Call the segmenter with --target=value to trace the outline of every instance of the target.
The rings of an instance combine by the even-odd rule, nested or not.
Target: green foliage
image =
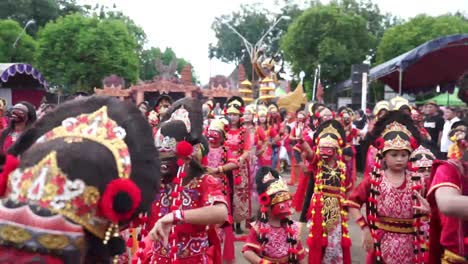
[[[65,93],[77,90],[92,92],[94,87],[101,87],[101,82],[104,77],[111,74],[121,75],[128,83],[135,82],[138,77],[138,57],[136,51],[137,44],[135,39],[128,29],[125,23],[120,20],[108,19],[101,20],[95,17],[90,18],[77,14],[59,18],[54,22],[48,23],[38,34],[38,40],[40,47],[38,53],[37,64],[50,83],[62,86]]]
[[[16,47],[12,47],[15,41],[22,31],[22,27],[15,21],[11,20],[0,20],[0,62],[4,63],[7,62],[15,62],[34,63],[34,56],[37,49],[37,44],[35,40],[29,35],[25,33],[19,39],[17,43]]]
[[[291,62],[293,70],[296,74],[303,69],[307,76],[311,76],[318,64],[321,64],[321,78],[323,86],[334,85],[349,77],[351,65],[362,61],[368,53],[370,49],[376,46],[376,38],[368,31],[365,19],[361,16],[346,10],[336,4],[328,5],[316,5],[303,12],[289,27],[287,32],[283,37],[281,44],[286,59]],[[326,88],[325,93],[331,90]]]
[[[388,29],[383,36],[377,50],[377,62],[381,63],[393,58],[406,52],[430,40],[444,36],[463,33],[468,33],[468,21],[457,15],[445,15],[437,17],[433,17],[425,15],[420,15],[405,23]]]
[[[77,12],[85,13],[85,8],[77,4],[75,0],[2,0],[0,3],[0,19],[11,19],[16,21],[23,27],[29,20],[33,19],[36,21],[36,25],[32,25],[28,30],[34,37],[39,28],[45,26],[50,21],[54,20],[58,17]]]

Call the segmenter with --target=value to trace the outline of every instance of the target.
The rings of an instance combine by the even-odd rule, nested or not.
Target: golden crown
[[[331,134],[335,135],[339,140],[341,137],[341,136],[337,129],[331,124],[330,124],[322,130],[319,134],[318,136],[322,141],[322,136],[326,134]]]
[[[277,193],[276,193],[271,201],[271,205],[273,205],[290,200],[292,199],[291,194],[287,191],[282,191]]]
[[[330,135],[328,135],[323,138],[320,138],[319,142],[318,143],[318,147],[326,147],[339,148],[340,146],[338,140],[334,138]]]
[[[279,192],[289,192],[288,186],[287,185],[282,179],[278,179],[269,186],[266,191],[267,195],[272,195]]]
[[[90,114],[82,114],[77,117],[71,117],[63,120],[61,125],[53,129],[42,136],[36,141],[39,143],[60,138],[62,138],[69,143],[76,142],[80,142],[85,139],[98,143],[106,147],[112,154],[115,160],[119,178],[130,178],[131,168],[131,161],[129,151],[124,139],[126,136],[126,131],[115,122],[115,121],[108,117],[107,110],[107,106],[104,106]]]
[[[218,119],[213,119],[210,123],[210,124],[208,129],[211,130],[218,131],[224,133],[225,133],[225,125],[226,125],[222,120]]]
[[[240,114],[240,108],[242,107],[242,103],[238,100],[234,100],[229,103],[228,104],[227,111],[225,111],[229,114]]]
[[[382,137],[385,137],[385,135],[391,132],[402,132],[408,136],[409,137],[411,137],[412,134],[411,133],[407,128],[407,127],[398,122],[395,121],[387,125],[386,126],[386,127],[382,133]]]
[[[101,239],[105,238],[105,231],[109,225],[109,221],[101,217],[98,211],[100,196],[99,190],[93,186],[87,186],[83,180],[79,179],[70,180],[67,176],[57,165],[57,154],[54,150],[33,166],[23,169],[17,169],[10,175],[6,193],[6,197],[16,202],[27,203],[30,205],[36,205],[66,217],[71,220],[80,225]]]
[[[382,152],[386,152],[388,150],[407,150],[411,153],[412,149],[410,141],[401,138],[400,135],[398,135],[393,139],[389,140],[385,140],[384,146],[382,150]]]
[[[385,110],[389,111],[390,107],[390,105],[388,101],[379,101],[375,106],[373,110],[374,117],[375,116],[379,115],[378,114],[381,110]]]

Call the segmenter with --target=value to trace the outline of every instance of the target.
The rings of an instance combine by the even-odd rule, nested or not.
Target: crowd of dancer
[[[0,263],[236,263],[234,241],[243,242],[242,254],[249,263],[352,263],[349,221],[355,221],[362,230],[362,245],[367,254],[366,263],[468,263],[468,221],[468,166],[464,159],[467,146],[468,124],[461,120],[452,123],[446,137],[452,143],[444,160],[431,142],[431,132],[424,128],[420,112],[401,97],[377,103],[368,122],[362,122],[348,106],[333,110],[321,103],[308,104],[293,114],[285,112],[273,103],[245,105],[241,97],[229,98],[223,113],[215,115],[212,101],[202,102],[202,98],[184,98],[175,102],[167,95],[161,95],[151,109],[148,103],[135,104],[100,96],[79,97],[54,107],[43,107],[37,113],[33,106],[24,101],[14,105],[0,123],[3,131],[0,137],[2,170],[0,177]],[[460,98],[468,103],[468,74],[460,82]],[[292,174],[288,183],[281,175],[287,163]],[[358,164],[365,159],[363,177],[356,177]],[[0,108],[5,112],[6,101],[0,101]],[[290,192],[290,185],[298,186],[294,194]],[[301,215],[294,221],[293,210]]]

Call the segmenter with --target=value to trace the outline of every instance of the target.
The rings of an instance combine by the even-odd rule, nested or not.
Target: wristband
[[[184,211],[182,210],[177,210],[173,211],[173,224],[177,225],[179,224],[183,224],[185,222],[185,218]]]
[[[360,218],[356,220],[357,225],[359,225],[361,229],[363,229],[367,227],[368,225],[366,220],[362,215]]]

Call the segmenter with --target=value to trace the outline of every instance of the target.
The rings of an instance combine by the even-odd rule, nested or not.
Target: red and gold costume
[[[315,179],[309,182],[307,189],[304,206],[301,215],[301,222],[309,221],[309,234],[307,242],[309,247],[309,252],[308,263],[338,263],[351,264],[351,259],[350,249],[351,243],[347,223],[347,214],[345,210],[347,186],[351,180],[346,177],[346,166],[342,159],[342,149],[344,145],[345,132],[339,122],[335,120],[329,120],[321,124],[318,128],[315,135],[316,151],[312,160],[314,175]]]
[[[356,150],[354,146],[357,144],[360,139],[360,131],[353,127],[354,115],[354,111],[347,107],[343,107],[339,109],[338,114],[340,122],[343,126],[346,133],[346,141],[345,139],[346,145],[345,147],[346,151],[345,156],[346,170],[347,178],[352,179],[347,188],[351,190],[354,186],[356,179]]]
[[[390,106],[389,102],[385,101],[379,101],[375,106],[373,110],[374,119],[369,123],[369,127],[368,132],[372,132],[375,122],[377,121],[390,110]],[[376,157],[379,150],[372,145],[369,145],[366,156],[366,162],[363,177],[369,177],[372,172],[375,166]]]
[[[260,219],[253,224],[242,250],[244,252],[249,251],[253,252],[261,259],[261,263],[275,263],[280,264],[297,263],[305,258],[305,252],[300,241],[299,227],[297,223],[289,219],[290,211],[290,204],[291,196],[289,192],[287,184],[280,178],[276,170],[266,167],[261,167],[256,175],[257,189],[262,207]],[[268,219],[274,215],[280,222],[279,226],[272,225]],[[269,207],[270,211],[267,213]]]
[[[227,152],[226,148],[224,144],[225,131],[227,123],[225,123],[219,119],[213,119],[210,123],[209,127],[205,136],[208,138],[210,148],[207,157],[207,167],[217,170],[217,174],[212,174],[222,182],[222,192],[226,197],[228,204],[229,213],[231,216],[232,208],[232,202],[227,198],[231,196],[231,186],[227,173],[232,177],[231,172],[225,172],[223,168],[228,163]],[[231,223],[217,229],[221,242],[224,242],[223,260],[227,262],[231,262],[235,259],[234,235]]]
[[[263,151],[258,157],[257,155],[259,166],[272,166],[273,158],[273,146],[272,148],[273,141],[276,136],[276,130],[271,126],[267,122],[267,114],[268,114],[266,106],[259,105],[258,108],[258,119],[262,117],[266,120],[263,124],[259,121],[259,125],[256,127],[256,131],[255,144],[259,150]]]
[[[420,173],[414,171],[406,170],[402,185],[396,187],[390,182],[384,171],[380,170],[383,156],[388,150],[405,150],[411,153],[418,145],[419,136],[417,128],[413,125],[409,115],[403,115],[396,111],[390,113],[375,124],[374,131],[376,139],[373,144],[378,150],[374,169],[370,177],[364,177],[362,181],[350,196],[348,203],[350,207],[360,209],[365,203],[367,219],[374,241],[374,250],[368,254],[366,263],[382,263],[391,264],[414,263],[425,263],[423,254],[425,242],[424,234],[421,229],[423,222],[423,217],[413,209],[417,202],[414,191],[422,192],[425,184]],[[364,218],[359,221],[367,222]],[[362,228],[368,226],[362,224]]]
[[[217,263],[212,259],[220,254],[219,240],[215,228],[202,225],[184,224],[175,226],[174,238],[178,246],[177,257],[177,261],[181,264],[204,263]],[[226,196],[222,193],[223,187],[220,180],[210,175],[204,175],[194,179],[184,186],[181,193],[183,200],[181,207],[183,210],[194,209],[218,203],[223,203],[228,204]],[[158,218],[170,213],[173,199],[171,195],[174,190],[174,184],[162,184],[160,192],[156,197],[156,201],[153,204],[149,221],[149,226],[152,227]],[[161,241],[150,241],[148,237],[144,242],[148,245],[144,250],[143,263],[155,263],[162,264],[173,263],[170,255],[171,249],[171,245],[164,247]]]
[[[81,100],[73,101],[61,107],[57,115],[38,121],[39,128],[25,140],[20,139],[17,144],[20,150],[14,148],[9,150],[16,155],[22,155],[20,164],[11,154],[7,156],[2,172],[0,185],[4,187],[0,192],[2,199],[0,207],[0,228],[2,232],[0,244],[0,263],[107,263],[118,260],[116,255],[124,253],[125,241],[119,236],[120,223],[127,223],[149,206],[148,202],[154,194],[154,188],[159,179],[157,153],[154,148],[140,149],[141,144],[152,144],[151,133],[144,118],[133,106],[121,103],[116,99],[97,97],[91,97]],[[98,155],[93,158],[85,158],[91,153]],[[147,170],[137,170],[144,166]]]
[[[251,215],[251,186],[248,160],[241,159],[241,156],[245,156],[244,153],[249,152],[251,144],[250,137],[246,132],[245,128],[239,125],[240,127],[236,129],[230,127],[226,134],[225,146],[227,150],[228,161],[237,164],[238,168],[233,171],[234,184],[232,193],[233,197],[232,201],[234,222],[238,223],[250,219]],[[241,115],[243,112],[244,103],[240,97],[234,97],[228,100],[226,114],[234,114]]]
[[[429,264],[457,264],[468,263],[468,238],[468,221],[455,217],[446,216],[439,211],[435,197],[436,190],[441,187],[448,187],[456,189],[462,196],[468,196],[468,182],[467,178],[468,166],[468,162],[459,159],[450,159],[446,162],[442,161],[438,161],[434,163],[431,175],[432,182],[428,194],[428,199],[431,204],[432,209],[430,235]],[[456,143],[454,145],[465,144],[467,125],[462,121],[453,124],[451,132],[449,134]]]
[[[217,204],[225,204],[227,208],[229,204],[224,192],[225,188],[219,178],[199,172],[201,167],[194,171],[194,166],[199,166],[207,153],[208,147],[203,144],[201,105],[196,99],[186,98],[174,103],[162,121],[155,142],[160,154],[162,165],[168,167],[175,166],[174,170],[169,170],[170,176],[166,176],[162,182],[160,192],[156,195],[146,227],[149,231],[162,218],[168,214],[173,214],[174,220],[178,212],[205,207]],[[134,259],[138,258],[142,263],[209,263],[221,263],[221,247],[216,225],[196,225],[180,221],[172,223],[168,246],[164,246],[161,241],[151,241],[149,237],[145,238],[143,245],[138,251]],[[190,165],[186,165],[183,158],[191,158]],[[178,158],[177,164],[173,164],[173,158]],[[190,143],[184,139],[191,138]],[[191,178],[187,178],[191,171]],[[197,175],[195,171],[201,173]]]

